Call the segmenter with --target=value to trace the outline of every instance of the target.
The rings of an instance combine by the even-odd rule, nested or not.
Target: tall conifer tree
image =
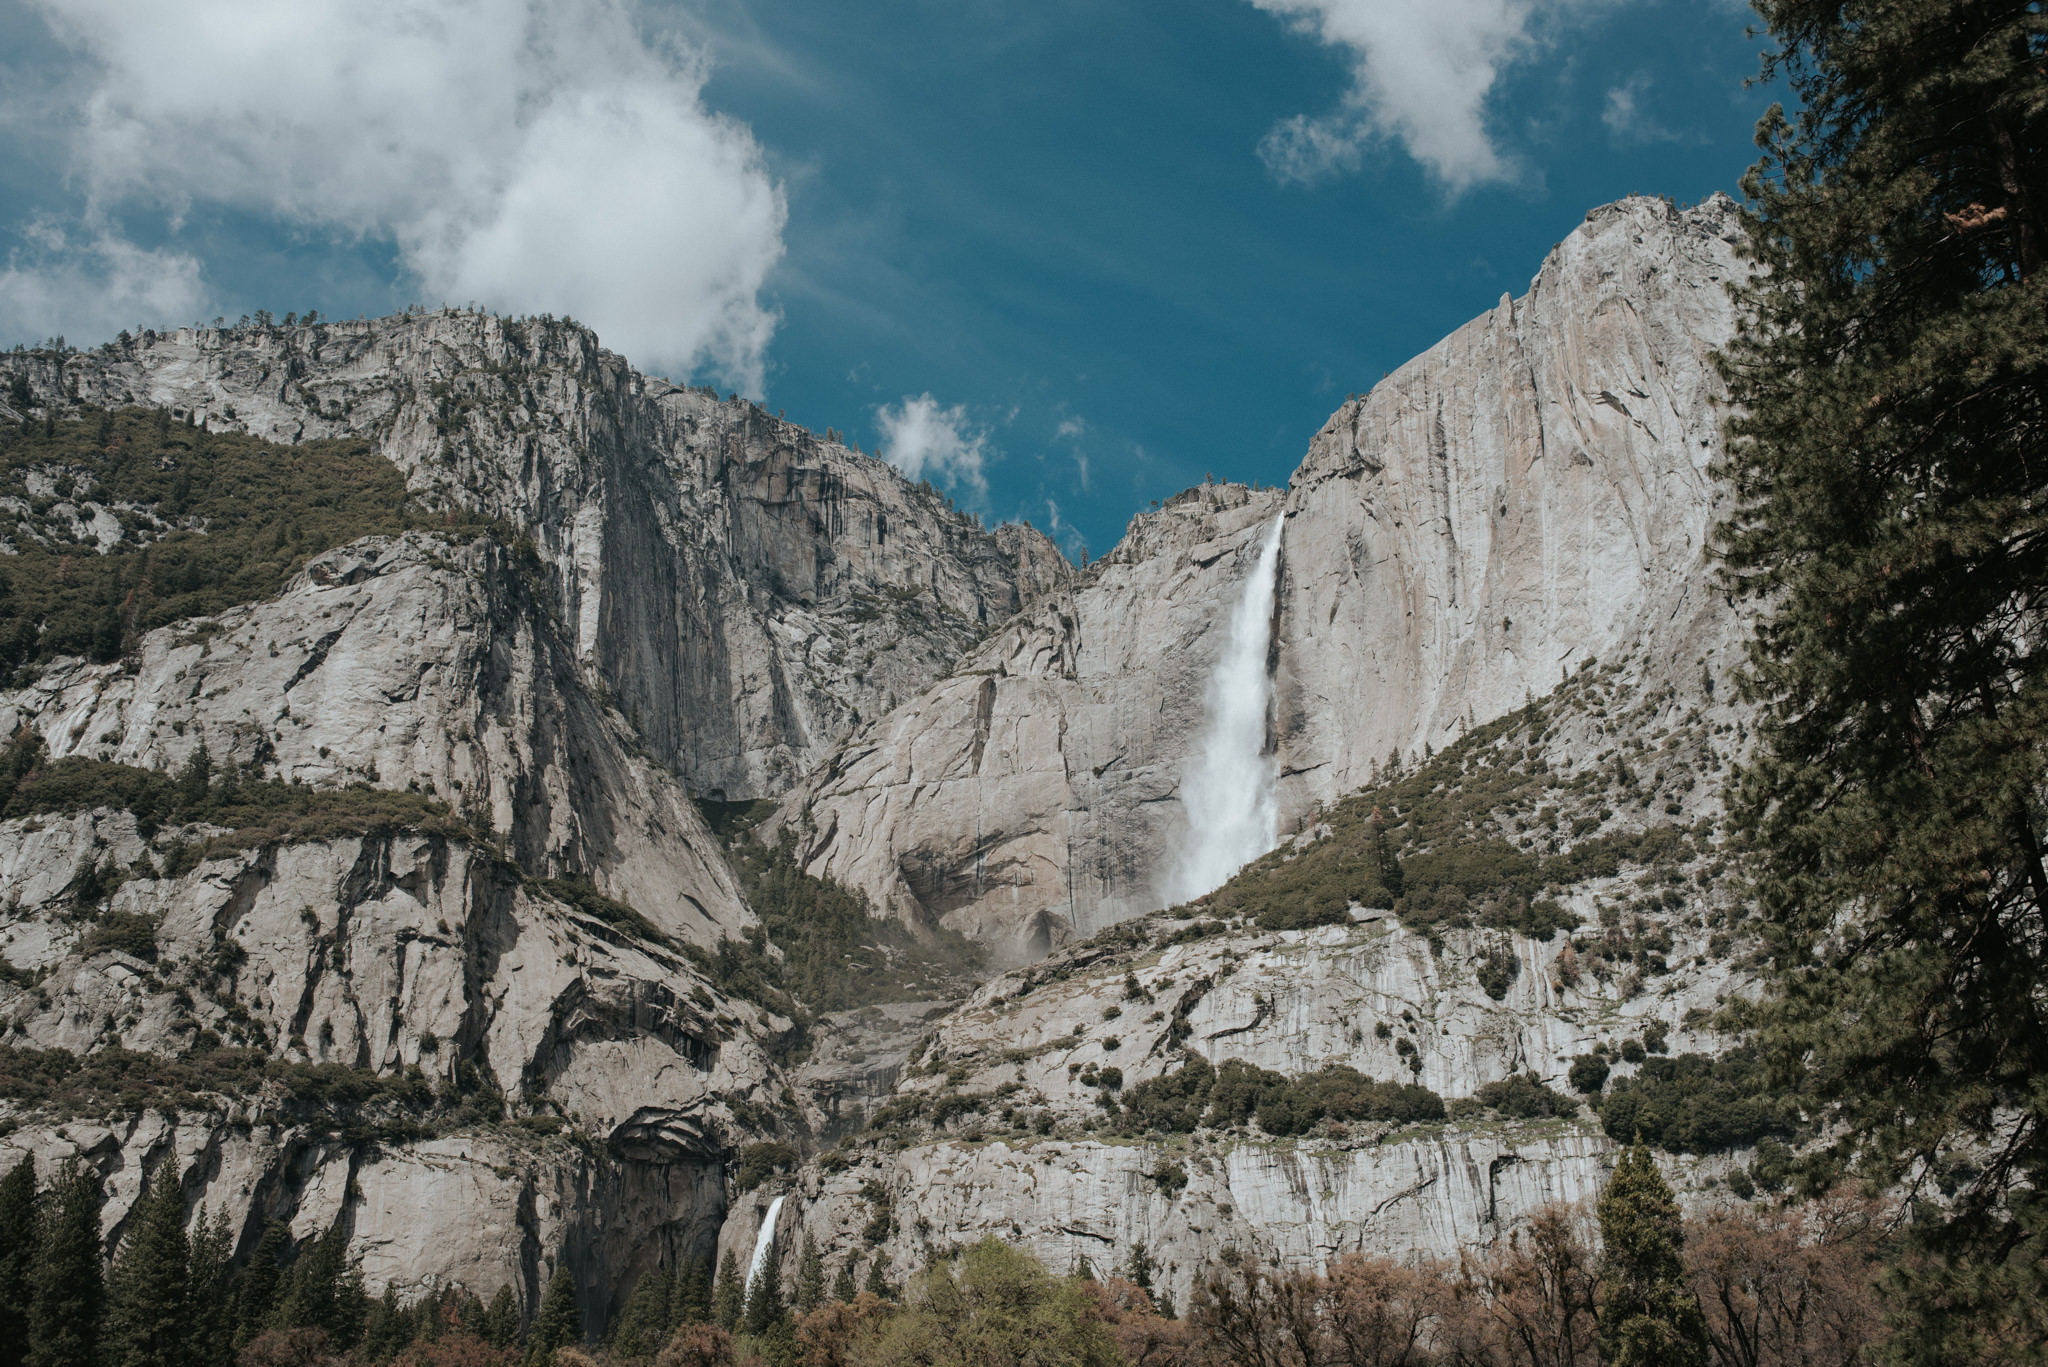
[[[525,1362],[531,1367],[547,1367],[558,1349],[580,1345],[583,1339],[583,1326],[573,1279],[565,1267],[557,1266],[533,1322],[526,1345]]]
[[[29,1322],[29,1367],[96,1367],[105,1298],[100,1227],[101,1181],[96,1170],[74,1157],[64,1163],[45,1198],[47,1205]]]
[[[1735,407],[1727,465],[1739,502],[1721,536],[1732,580],[1765,602],[1744,686],[1760,707],[1757,752],[1730,790],[1730,811],[1760,856],[1759,900],[1772,929],[1777,989],[1756,1025],[1787,1077],[1804,1072],[1836,1124],[1832,1162],[1854,1162],[1881,1181],[1950,1168],[1955,1149],[1982,1148],[1953,1205],[1914,1222],[1926,1250],[1896,1307],[1928,1357],[1978,1358],[1999,1340],[2040,1343],[2048,1332],[2048,868],[2048,441],[2048,19],[2034,0],[1755,0],[1772,40],[1764,74],[1788,79],[1800,109],[1771,111],[1757,131],[1763,157],[1747,178],[1749,238],[1762,271],[1741,293],[1746,330],[1722,359]]]
[[[721,1259],[712,1291],[711,1318],[718,1326],[730,1332],[739,1328],[744,1309],[745,1292],[734,1251],[728,1249]]]
[[[806,1229],[801,1247],[794,1307],[798,1313],[807,1314],[824,1302],[826,1293],[825,1275],[822,1254],[812,1233]]]
[[[28,1328],[40,1237],[38,1222],[38,1195],[33,1157],[23,1157],[0,1181],[0,1367],[23,1367],[28,1351]]]
[[[106,1367],[189,1367],[192,1345],[192,1314],[195,1308],[190,1293],[190,1247],[186,1236],[184,1191],[174,1156],[163,1159],[130,1216],[131,1227],[115,1260],[108,1295],[109,1314],[102,1352]]]
[[[786,1319],[788,1311],[782,1295],[779,1270],[780,1256],[778,1239],[772,1235],[766,1253],[746,1290],[744,1318],[745,1332],[755,1336],[765,1335],[778,1321]]]
[[[1683,1240],[1682,1220],[1674,1197],[1648,1150],[1639,1141],[1622,1154],[1598,1204],[1602,1246],[1598,1284],[1598,1336],[1603,1367],[1705,1367],[1707,1357],[1705,1320],[1686,1280],[1681,1255]]]

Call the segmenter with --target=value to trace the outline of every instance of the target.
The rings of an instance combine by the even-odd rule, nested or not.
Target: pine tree
[[[551,1279],[528,1336],[524,1361],[531,1367],[547,1367],[558,1349],[579,1345],[583,1338],[583,1327],[573,1279],[565,1267],[559,1265]]]
[[[184,1189],[174,1156],[162,1161],[130,1216],[132,1227],[114,1262],[107,1295],[108,1313],[102,1352],[107,1367],[188,1367],[191,1349],[190,1247],[186,1236]]]
[[[234,1236],[225,1206],[209,1221],[203,1204],[197,1215],[190,1257],[190,1360],[194,1367],[231,1367],[233,1360],[235,1270],[233,1266]]]
[[[1603,1240],[1599,1276],[1598,1337],[1603,1367],[1704,1367],[1707,1361],[1705,1320],[1686,1281],[1680,1255],[1683,1245],[1682,1220],[1673,1195],[1648,1150],[1639,1142],[1623,1153],[1597,1206]]]
[[[671,1304],[673,1300],[673,1281],[665,1266],[658,1264],[640,1277],[619,1315],[611,1336],[611,1349],[622,1357],[650,1357],[666,1344],[671,1327]]]
[[[289,1230],[282,1221],[268,1222],[236,1290],[236,1327],[234,1346],[237,1352],[272,1325],[276,1314],[279,1291],[283,1280],[281,1261],[289,1243]]]
[[[857,1253],[849,1255],[842,1265],[833,1283],[832,1298],[835,1302],[850,1303],[856,1299],[859,1287],[858,1272],[859,1257]]]
[[[0,1367],[23,1367],[29,1349],[28,1328],[39,1242],[38,1198],[33,1157],[23,1157],[0,1182]]]
[[[101,1182],[97,1171],[73,1157],[63,1165],[45,1198],[49,1204],[36,1274],[29,1324],[29,1367],[96,1367],[105,1296],[100,1228]]]
[[[734,1252],[728,1249],[721,1259],[712,1292],[711,1318],[721,1328],[730,1332],[739,1328],[744,1306],[744,1289]]]
[[[1758,854],[1760,907],[1771,926],[1775,985],[1755,1025],[1784,1073],[1810,1077],[1839,1141],[1809,1171],[1812,1184],[1849,1159],[1880,1183],[1945,1165],[1949,1152],[1982,1144],[1995,1155],[1950,1203],[1913,1221],[1927,1257],[1900,1271],[1902,1344],[1931,1360],[1978,1358],[1988,1332],[2017,1343],[2048,1339],[2048,1032],[2048,865],[2048,751],[2048,307],[2048,16],[2031,0],[1757,0],[1772,39],[1764,75],[1787,77],[1800,109],[1771,111],[1757,131],[1763,157],[1747,178],[1749,240],[1762,271],[1741,293],[1746,330],[1722,359],[1734,406],[1727,463],[1739,506],[1720,534],[1732,585],[1764,600],[1744,689],[1759,705],[1757,751],[1729,792],[1730,815]]]
[[[894,1290],[887,1279],[888,1255],[878,1251],[870,1265],[863,1289],[885,1300],[894,1299]]]
[[[794,1309],[801,1314],[807,1314],[822,1304],[825,1298],[825,1275],[822,1255],[812,1233],[806,1229],[801,1249]]]
[[[672,1327],[709,1321],[712,1311],[712,1281],[709,1259],[691,1257],[685,1259],[674,1284],[670,1321]]]
[[[494,1295],[482,1323],[482,1336],[494,1348],[503,1349],[511,1346],[517,1338],[519,1329],[519,1314],[517,1304],[510,1285],[503,1285]]]
[[[348,1255],[348,1236],[340,1216],[332,1226],[298,1254],[275,1315],[278,1328],[318,1328],[325,1332],[332,1347],[343,1352],[359,1341],[369,1305],[358,1270]]]
[[[758,1337],[766,1334],[773,1325],[787,1317],[787,1308],[781,1292],[779,1265],[779,1240],[771,1235],[765,1255],[746,1290],[743,1323],[747,1333]]]

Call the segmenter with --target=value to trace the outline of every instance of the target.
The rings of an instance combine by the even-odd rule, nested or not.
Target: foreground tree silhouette
[[[1827,1155],[1887,1184],[1910,1174],[1951,1174],[1957,1149],[1978,1149],[1953,1201],[1924,1209],[1913,1224],[1926,1255],[1894,1280],[1899,1354],[1974,1361],[2048,1339],[2048,936],[2043,797],[2048,781],[2048,283],[2048,19],[2034,0],[1756,0],[1772,39],[1764,74],[1788,78],[1800,111],[1772,111],[1758,130],[1763,157],[1747,178],[1749,239],[1763,271],[1741,294],[1746,330],[1722,360],[1735,408],[1727,466],[1739,507],[1720,533],[1734,587],[1765,599],[1745,687],[1760,706],[1757,752],[1730,789],[1730,812],[1760,857],[1760,906],[1772,928],[1776,990],[1755,1024],[1783,1071],[1808,1076],[1842,1139]],[[1809,1190],[1829,1181],[1825,1163],[1810,1172]]]
[[[534,1320],[526,1345],[525,1362],[531,1367],[548,1367],[558,1349],[580,1345],[583,1338],[582,1318],[577,1303],[573,1279],[565,1267],[558,1267],[552,1276]]]
[[[1597,1206],[1602,1242],[1598,1282],[1598,1343],[1603,1367],[1704,1367],[1708,1361],[1706,1323],[1688,1283],[1681,1255],[1684,1243],[1682,1221],[1675,1199],[1648,1150],[1640,1141],[1622,1154]]]
[[[96,1170],[74,1158],[64,1163],[45,1198],[44,1231],[29,1317],[29,1367],[96,1367],[104,1294],[99,1216],[102,1199],[101,1181]]]
[[[23,1157],[0,1182],[0,1367],[21,1367],[29,1351],[28,1328],[39,1239],[38,1200],[33,1157]]]
[[[186,1235],[184,1195],[174,1156],[163,1160],[130,1218],[132,1226],[114,1263],[108,1298],[108,1322],[103,1354],[108,1367],[187,1367],[193,1352],[193,1306],[189,1287],[190,1250]]]

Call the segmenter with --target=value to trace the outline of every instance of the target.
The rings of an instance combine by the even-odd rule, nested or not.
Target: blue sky
[[[1737,186],[1757,117],[1777,91],[1744,87],[1757,64],[1748,11],[1724,0],[1043,0],[1028,5],[967,0],[715,0],[630,6],[622,0],[309,0],[287,7],[227,0],[158,9],[112,0],[0,0],[0,212],[0,341],[100,341],[120,327],[312,308],[343,317],[447,300],[579,316],[646,370],[740,387],[814,428],[835,427],[996,519],[1025,518],[1099,554],[1137,509],[1204,477],[1281,483],[1334,406],[1530,279],[1545,252],[1595,205],[1634,191],[1693,201]]]

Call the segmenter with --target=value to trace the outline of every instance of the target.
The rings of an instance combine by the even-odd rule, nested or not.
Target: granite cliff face
[[[1186,832],[1178,786],[1203,724],[1203,693],[1264,520],[1285,515],[1272,655],[1276,695],[1269,742],[1281,760],[1281,829],[1292,830],[1315,806],[1367,783],[1392,754],[1413,756],[1552,689],[1567,670],[1626,646],[1692,697],[1714,652],[1725,662],[1740,623],[1711,582],[1705,544],[1717,495],[1709,470],[1719,451],[1720,385],[1708,355],[1733,334],[1725,283],[1739,274],[1734,204],[1720,196],[1688,212],[1642,198],[1596,210],[1546,261],[1527,295],[1466,326],[1332,417],[1284,494],[1225,486],[1188,491],[1160,513],[1138,516],[1123,542],[1050,602],[963,660],[951,679],[859,730],[782,804],[811,868],[854,885],[903,917],[936,916],[1022,963],[1066,939],[1163,904],[1162,878]]]
[[[578,663],[607,685],[649,749],[696,791],[739,799],[778,794],[814,765],[857,720],[879,715],[944,673],[978,635],[1063,579],[1067,563],[1042,535],[1020,526],[986,532],[927,486],[911,485],[886,465],[772,416],[752,404],[642,376],[576,326],[445,311],[354,322],[180,330],[55,359],[11,361],[37,395],[107,406],[147,403],[209,426],[285,442],[355,434],[368,438],[433,506],[461,506],[504,519],[532,538]]]
[[[146,335],[91,353],[0,357],[39,419],[74,403],[163,405],[181,419],[288,441],[354,435],[392,460],[421,504],[478,511],[498,524],[371,537],[315,555],[280,594],[153,632],[113,664],[61,658],[0,696],[0,728],[51,762],[187,774],[196,755],[283,795],[335,795],[328,817],[252,830],[80,800],[0,820],[0,1045],[76,1054],[81,1077],[0,1105],[0,1157],[87,1155],[108,1179],[107,1234],[118,1236],[150,1164],[175,1155],[191,1199],[233,1211],[246,1252],[271,1216],[305,1236],[344,1222],[373,1290],[514,1286],[529,1310],[556,1265],[572,1267],[594,1328],[655,1262],[751,1245],[770,1200],[783,1194],[783,1256],[813,1232],[833,1265],[885,1256],[898,1276],[948,1244],[995,1232],[1064,1267],[1118,1268],[1142,1244],[1177,1301],[1225,1245],[1301,1264],[1350,1248],[1447,1254],[1503,1236],[1539,1204],[1597,1190],[1613,1147],[1593,1116],[1504,1116],[1484,1088],[1528,1075],[1561,1091],[1572,1059],[1658,1032],[1672,1051],[1717,1052],[1708,1013],[1747,987],[1742,911],[1714,830],[1717,783],[1747,734],[1723,684],[1744,624],[1707,576],[1720,391],[1706,357],[1732,330],[1733,207],[1633,200],[1592,213],[1531,285],[1336,413],[1286,491],[1209,484],[1137,517],[1115,551],[1076,571],[1028,528],[984,530],[881,464],[741,403],[638,375],[576,326],[455,313]],[[1445,873],[1452,836],[1411,837],[1440,885],[1390,911],[1335,890],[1338,923],[1287,929],[1227,888],[1186,914],[1162,911],[1162,877],[1187,835],[1179,798],[1232,612],[1274,520],[1283,522],[1269,653],[1283,846],[1252,874],[1282,881],[1348,839],[1332,804],[1368,785],[1413,779],[1515,884]],[[1009,972],[959,1000],[883,1002],[810,1020],[720,953],[782,957],[693,797],[780,799],[757,834],[921,932],[961,930]],[[1194,1058],[1298,1078],[1334,1064],[1427,1087],[1454,1108],[1428,1123],[1122,1130],[1118,1102]],[[131,533],[125,510],[82,501],[70,536],[106,552]],[[733,1180],[740,1148],[772,1138],[799,1156],[750,1192]],[[1670,1165],[1689,1202],[1746,1153],[1727,1146]],[[431,817],[349,817],[378,796],[439,805]],[[1559,908],[1547,930],[1527,920],[1538,889]],[[125,1050],[160,1060],[116,1078]]]

